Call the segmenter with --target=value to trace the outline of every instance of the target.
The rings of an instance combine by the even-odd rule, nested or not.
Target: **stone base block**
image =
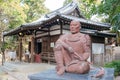
[[[90,72],[86,74],[79,74],[69,73],[65,72],[64,74],[60,76],[56,74],[56,70],[54,69],[49,70],[42,72],[30,75],[27,77],[31,80],[114,80],[114,69],[112,68],[105,68],[105,75],[101,76],[103,77],[97,78],[91,76],[95,75],[99,70],[99,68],[97,68],[93,70],[90,70]]]

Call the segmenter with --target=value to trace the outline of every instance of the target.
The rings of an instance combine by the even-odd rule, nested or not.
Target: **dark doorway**
[[[35,48],[35,50],[36,54],[40,54],[42,50],[42,43],[41,42],[37,42]]]
[[[28,45],[28,49],[31,54],[31,42],[29,42]]]

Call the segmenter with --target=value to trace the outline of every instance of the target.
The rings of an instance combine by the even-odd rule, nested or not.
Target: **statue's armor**
[[[65,66],[65,70],[68,72],[79,73],[84,73],[88,72],[90,68],[88,63],[87,60],[81,61],[77,55],[71,53],[66,49],[69,49],[70,46],[73,50],[75,52],[80,56],[81,56],[85,53],[90,53],[90,39],[88,35],[83,34],[79,33],[80,34],[75,35],[73,39],[71,35],[72,34],[67,34],[60,37],[58,41],[57,40],[56,45],[54,49],[55,57],[57,64],[57,68],[59,71],[59,68]],[[59,40],[60,40],[66,44],[68,45],[64,47]]]

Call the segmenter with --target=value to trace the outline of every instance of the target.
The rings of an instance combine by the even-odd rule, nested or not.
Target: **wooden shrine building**
[[[90,35],[90,36],[92,40],[92,49],[90,60],[95,63],[98,64],[103,64],[104,60],[105,60],[104,57],[106,54],[105,46],[106,40],[106,38],[115,38],[116,36],[116,34],[111,33],[107,33],[103,31],[110,30],[111,25],[104,23],[100,23],[85,19],[80,13],[80,11],[76,3],[72,2],[68,4],[67,5],[60,8],[52,12],[45,15],[44,16],[44,17],[30,23],[23,24],[19,27],[8,32],[4,33],[4,37],[7,36],[17,35],[19,38],[20,39],[19,44],[19,55],[23,54],[22,53],[21,49],[22,41],[21,41],[25,34],[26,35],[30,35],[31,40],[30,41],[30,51],[32,56],[32,58],[35,54],[40,54],[43,62],[51,63],[55,63],[53,51],[53,48],[57,39],[58,39],[60,35],[64,34],[69,33],[69,24],[71,20],[76,20],[80,21],[82,28],[83,29],[79,32]],[[99,59],[96,63],[96,58],[100,58],[100,61]],[[30,60],[33,62],[34,62],[33,58]],[[97,49],[101,49],[100,50],[96,51]],[[101,59],[102,57],[102,61]]]

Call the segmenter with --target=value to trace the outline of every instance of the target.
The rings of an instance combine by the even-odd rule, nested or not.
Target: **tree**
[[[29,6],[29,9],[26,11],[25,12],[27,16],[26,21],[26,22],[30,22],[34,21],[38,19],[46,13],[50,11],[45,7],[44,2],[46,0],[23,0],[22,3],[23,4],[25,4]]]
[[[0,4],[3,11],[2,14],[6,15],[7,16],[3,19],[6,19],[8,22],[8,26],[7,24],[8,28],[7,26],[8,29],[12,29],[19,26],[23,23],[25,23],[25,19],[27,18],[25,13],[24,10],[27,10],[28,6],[26,5],[27,6],[23,6],[20,4],[20,0],[9,0],[5,1],[2,1]]]
[[[111,24],[115,30],[116,27],[116,30],[120,29],[120,0],[102,0],[100,5],[98,5],[95,9],[94,14],[105,14],[103,15],[108,16],[108,20],[107,18],[106,22],[112,23]]]
[[[95,9],[94,15],[95,14],[105,14],[103,15],[108,16],[108,19],[107,17],[106,22],[109,22],[111,24],[112,28],[112,32],[116,33],[117,35],[117,42],[120,43],[120,37],[119,33],[120,35],[119,29],[120,31],[120,0],[102,0],[100,5],[98,5]]]

